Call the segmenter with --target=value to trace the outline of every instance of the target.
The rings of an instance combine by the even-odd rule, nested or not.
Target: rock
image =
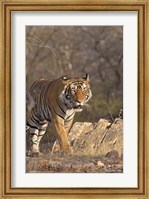
[[[110,168],[113,166],[109,165],[106,167]]]
[[[109,121],[105,119],[101,119],[99,120],[97,125],[100,126],[101,129],[105,129],[110,127],[111,126],[111,122],[109,122]]]
[[[123,120],[119,118],[117,118],[113,123],[109,122],[109,120],[104,119],[100,119],[96,124],[88,122],[79,122],[75,123],[70,131],[69,136],[69,140],[73,149],[73,154],[78,155],[90,155],[95,156],[100,155],[104,155],[104,156],[109,152],[114,150],[117,151],[118,155],[115,154],[115,156],[120,157],[122,157],[123,151]]]
[[[117,164],[116,167],[118,169],[123,169],[123,165],[119,164]]]
[[[98,161],[97,164],[99,168],[103,168],[105,166],[104,163],[103,163],[100,161]]]
[[[89,122],[76,122],[71,129],[71,131],[69,133],[69,138],[71,141],[76,139],[82,135],[83,134],[85,133],[83,132],[88,133],[94,129],[94,124]]]
[[[109,152],[106,154],[106,157],[111,159],[115,159],[119,158],[118,152],[115,150],[113,150]]]

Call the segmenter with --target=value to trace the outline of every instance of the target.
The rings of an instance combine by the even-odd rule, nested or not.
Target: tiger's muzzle
[[[83,108],[84,103],[82,102],[75,102],[74,107],[74,109],[78,112],[80,112],[84,109]]]

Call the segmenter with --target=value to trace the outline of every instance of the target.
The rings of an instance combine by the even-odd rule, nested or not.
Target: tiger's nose
[[[79,105],[83,105],[83,102],[82,102],[78,100],[77,102],[76,100],[76,104]]]

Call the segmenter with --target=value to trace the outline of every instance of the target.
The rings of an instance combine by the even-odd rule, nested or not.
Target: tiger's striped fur
[[[34,101],[34,105],[31,110],[27,117],[27,126],[29,126],[29,132],[31,136],[31,140],[32,144],[31,149],[32,153],[39,153],[39,144],[41,139],[45,133],[48,125],[48,122],[52,122],[55,128],[56,133],[59,144],[59,148],[64,152],[66,152],[70,150],[68,139],[67,135],[72,125],[73,120],[75,113],[81,111],[84,104],[88,102],[92,95],[89,82],[89,76],[87,75],[83,78],[75,78],[67,76],[62,77],[51,81],[43,79],[38,80],[33,83],[30,89],[30,93]]]

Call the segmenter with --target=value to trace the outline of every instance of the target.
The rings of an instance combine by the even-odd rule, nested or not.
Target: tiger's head
[[[86,76],[83,78],[72,78],[68,76],[64,76],[63,75],[62,80],[64,83],[65,87],[63,95],[63,100],[65,104],[65,106],[69,109],[73,109],[77,112],[78,112],[82,111],[83,107],[89,100],[92,96],[92,93],[90,87],[89,80],[89,76],[87,73]]]

